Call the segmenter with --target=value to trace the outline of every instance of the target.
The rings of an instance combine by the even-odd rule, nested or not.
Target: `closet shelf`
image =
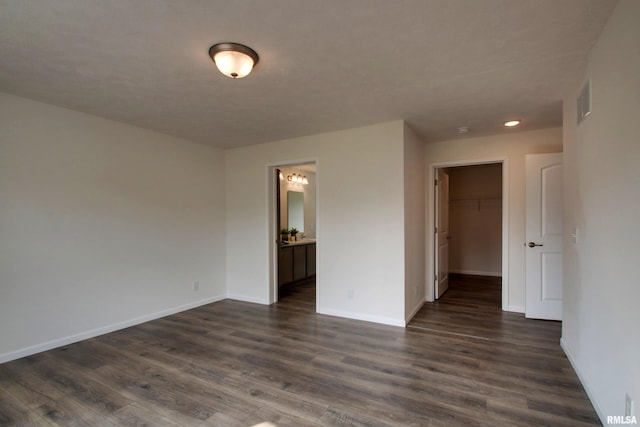
[[[482,201],[498,201],[502,200],[502,197],[491,197],[487,198],[453,198],[448,201],[452,202],[473,201],[473,202]]]

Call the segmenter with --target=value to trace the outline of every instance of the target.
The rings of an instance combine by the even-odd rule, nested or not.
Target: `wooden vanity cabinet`
[[[279,251],[278,274],[278,282],[279,286],[285,285],[293,282],[300,281],[310,278],[316,274],[316,243],[299,243],[301,244],[286,245],[281,247]]]
[[[306,272],[307,276],[312,276],[316,274],[316,243],[307,245],[306,254]]]
[[[292,267],[293,263],[293,247],[290,246],[280,247],[279,253],[278,274],[278,280],[279,286],[293,281],[293,271]]]
[[[307,277],[306,268],[306,250],[308,245],[298,245],[293,247],[293,279],[294,281],[303,279]]]

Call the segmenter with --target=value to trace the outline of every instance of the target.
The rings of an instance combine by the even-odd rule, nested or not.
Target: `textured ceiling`
[[[94,0],[0,0],[0,91],[31,98],[223,148],[235,147],[404,118],[426,142],[459,137],[457,127],[468,126],[472,137],[507,131],[500,124],[513,116],[523,120],[522,130],[561,125],[561,100],[569,84],[581,71],[589,51],[617,1],[609,0],[328,0],[318,1],[266,0],[144,0],[126,1]],[[261,60],[249,78],[232,80],[218,73],[208,55],[210,45],[231,40],[249,45],[259,53]]]

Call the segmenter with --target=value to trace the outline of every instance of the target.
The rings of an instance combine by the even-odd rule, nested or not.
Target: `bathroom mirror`
[[[304,232],[304,193],[296,191],[287,191],[287,206],[288,228],[290,229],[295,227],[300,232]]]

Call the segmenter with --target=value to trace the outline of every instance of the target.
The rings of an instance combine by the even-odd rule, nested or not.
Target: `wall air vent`
[[[590,80],[587,80],[585,84],[581,90],[579,95],[577,99],[577,123],[580,124],[591,112],[591,95]]]

